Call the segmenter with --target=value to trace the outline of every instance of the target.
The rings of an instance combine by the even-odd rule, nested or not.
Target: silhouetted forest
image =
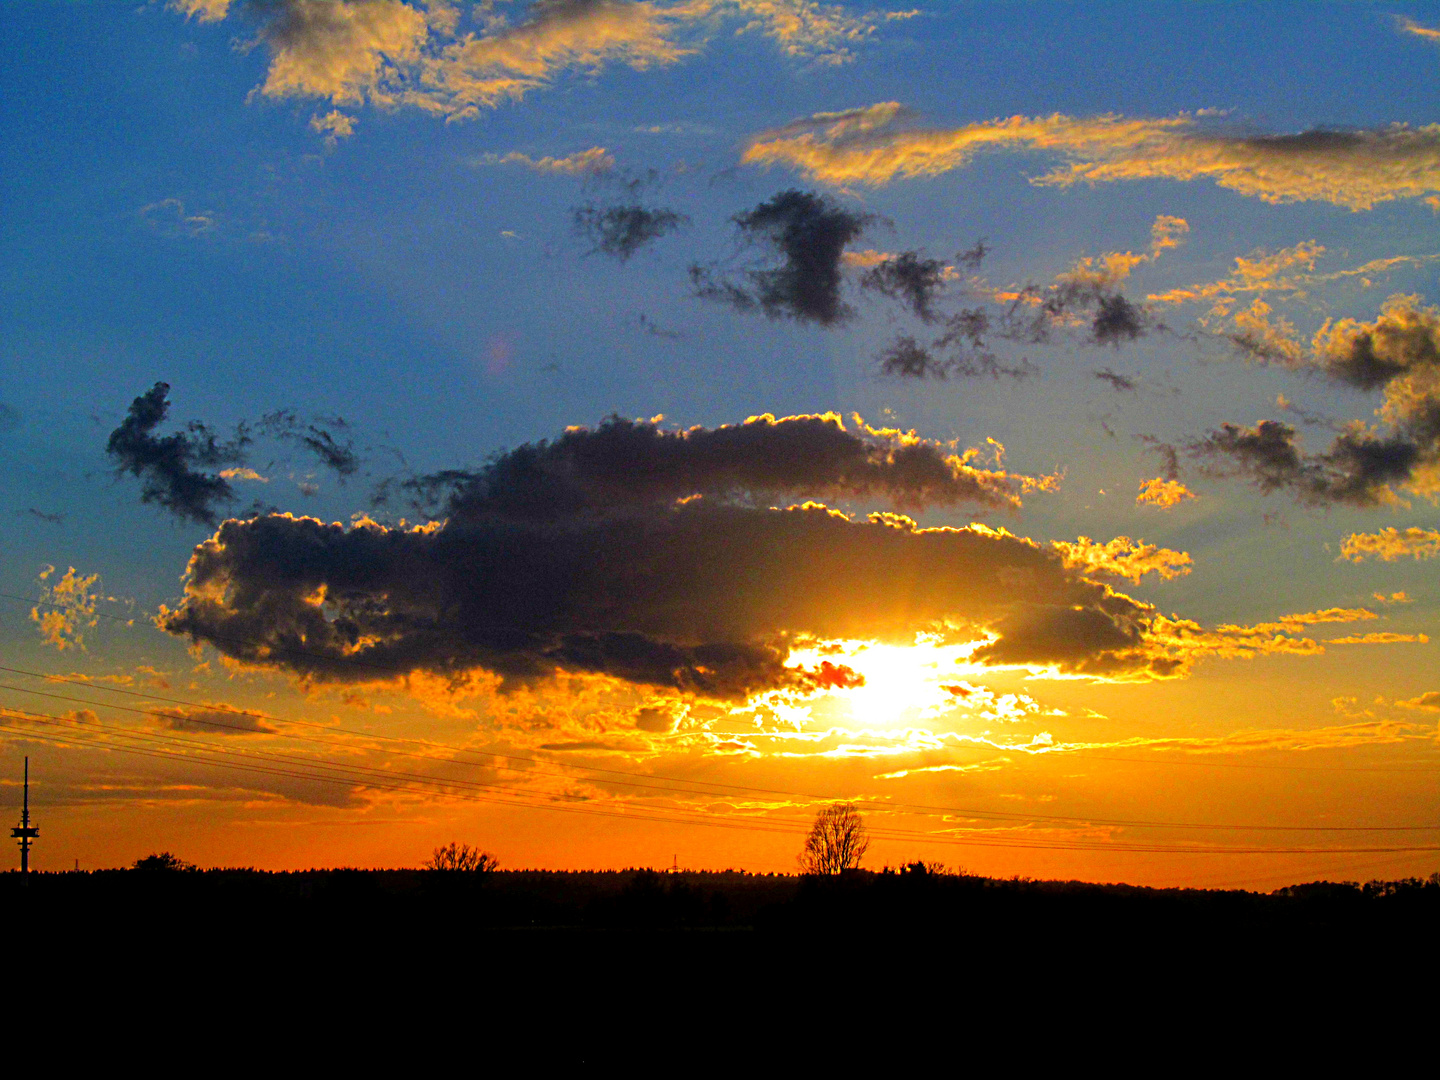
[[[1419,930],[1432,939],[1440,922],[1440,878],[1297,884],[1268,893],[987,877],[939,872],[919,862],[895,869],[816,876],[715,872],[485,870],[481,871],[339,869],[275,872],[246,869],[196,869],[167,854],[144,859],[133,869],[0,875],[0,905],[11,922],[82,923],[99,911],[139,926],[158,919],[172,926],[191,922],[268,932],[363,925],[451,926],[498,931],[647,931],[777,935],[923,931],[931,940],[1026,939],[1108,940],[1117,947],[1158,934],[1171,941],[1248,935],[1297,941],[1312,937],[1385,937]]]

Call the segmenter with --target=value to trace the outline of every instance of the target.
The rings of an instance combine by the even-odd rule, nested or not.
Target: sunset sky
[[[875,835],[866,866],[923,859],[986,874],[1268,888],[1296,881],[1431,873],[1440,858],[1440,4],[818,3],[807,0],[134,0],[7,4],[12,51],[0,77],[0,455],[0,796],[17,817],[22,757],[30,756],[38,869],[124,865],[162,848],[203,866],[413,866],[451,839],[484,846],[507,868],[664,866],[789,872],[817,807],[852,800]]]

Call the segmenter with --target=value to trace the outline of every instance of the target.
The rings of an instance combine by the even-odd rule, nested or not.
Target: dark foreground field
[[[1190,1057],[1218,1038],[1279,1037],[1291,1022],[1356,1035],[1380,1023],[1391,1035],[1433,1022],[1440,923],[1440,878],[1355,884],[1311,883],[1266,894],[938,875],[918,868],[822,879],[736,873],[548,872],[129,870],[0,876],[0,912],[13,932],[6,980],[19,1000],[102,1018],[125,1017],[121,1031],[225,1042],[227,1055],[283,1037],[393,1050],[436,1039],[492,1061],[627,1061],[664,1047],[699,1055],[761,1052],[799,1058],[915,1054],[979,1039],[1019,1062],[1064,1050],[1117,1024],[1150,1038],[1183,1039]]]
[[[895,871],[855,871],[831,878],[725,872],[660,873],[650,870],[592,872],[376,870],[347,869],[274,872],[239,869],[139,869],[0,875],[0,904],[7,922],[41,926],[75,925],[98,912],[138,927],[218,926],[263,940],[299,934],[326,937],[368,926],[390,928],[432,939],[449,934],[522,934],[533,939],[544,932],[662,934],[669,939],[717,934],[768,939],[911,937],[973,949],[1045,939],[1058,944],[1142,951],[1161,941],[1168,945],[1241,939],[1299,945],[1327,940],[1384,941],[1397,937],[1413,941],[1440,926],[1440,875],[1391,881],[1298,884],[1268,893],[1233,890],[1159,889],[1112,884],[991,878],[935,873],[918,864]]]

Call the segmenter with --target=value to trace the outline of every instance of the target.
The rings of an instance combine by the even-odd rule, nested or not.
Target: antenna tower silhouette
[[[29,851],[32,841],[39,836],[39,828],[31,826],[28,804],[28,755],[24,765],[24,790],[22,815],[20,825],[12,829],[12,837],[18,838],[21,852],[21,874],[29,874]]]

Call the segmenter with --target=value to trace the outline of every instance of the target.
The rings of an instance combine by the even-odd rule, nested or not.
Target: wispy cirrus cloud
[[[576,176],[606,172],[615,167],[615,157],[603,147],[596,146],[561,157],[547,156],[536,158],[515,150],[502,155],[487,153],[476,160],[480,165],[520,165],[537,172]]]
[[[820,113],[755,136],[741,154],[744,163],[790,167],[817,181],[839,186],[882,186],[899,179],[933,176],[965,167],[981,153],[997,151],[1045,153],[1065,160],[1031,182],[1054,187],[1150,179],[1209,180],[1241,194],[1273,202],[1326,201],[1358,211],[1395,199],[1422,198],[1440,190],[1440,125],[1413,127],[1402,124],[1358,130],[1314,130],[1290,134],[1252,134],[1202,112],[1162,118],[1129,118],[1113,114],[1082,118],[1056,114],[1046,117],[1015,116],[948,128],[921,127],[914,112],[895,101],[842,112]]]
[[[254,92],[266,98],[318,98],[340,106],[415,107],[449,119],[469,118],[547,86],[566,74],[595,74],[614,64],[640,70],[670,66],[702,50],[724,24],[769,37],[785,55],[824,65],[843,64],[885,22],[914,13],[857,12],[811,0],[534,0],[514,19],[489,4],[462,7],[444,0],[275,0],[265,3],[237,3],[230,0],[171,0],[173,9],[204,24],[240,17],[257,25],[254,45],[263,46],[270,57],[265,78]]]

